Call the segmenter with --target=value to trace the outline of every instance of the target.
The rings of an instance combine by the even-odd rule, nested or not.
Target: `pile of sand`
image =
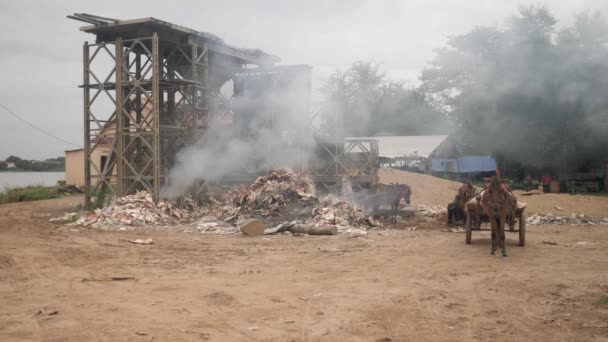
[[[390,168],[381,168],[379,171],[379,180],[381,184],[397,183],[410,185],[412,190],[411,200],[413,205],[430,205],[428,206],[439,205],[445,207],[453,201],[462,183],[443,179],[428,175],[403,171]]]

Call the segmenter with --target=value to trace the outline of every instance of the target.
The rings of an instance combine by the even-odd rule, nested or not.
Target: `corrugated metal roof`
[[[368,137],[352,137],[346,138],[347,140],[370,139],[377,140],[379,143],[379,156],[387,158],[412,157],[421,157],[428,158],[433,151],[449,136],[447,135],[426,135],[424,136],[390,136]]]

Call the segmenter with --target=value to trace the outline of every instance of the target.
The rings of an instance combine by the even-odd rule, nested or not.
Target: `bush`
[[[61,196],[62,194],[53,187],[33,186],[29,186],[24,188],[7,188],[4,192],[0,193],[0,203],[20,202],[41,200],[48,199],[56,198]]]

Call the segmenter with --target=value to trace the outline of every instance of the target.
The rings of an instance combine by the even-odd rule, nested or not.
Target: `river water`
[[[55,186],[58,180],[64,180],[65,176],[65,172],[0,172],[0,192],[6,188],[23,187],[32,185]]]

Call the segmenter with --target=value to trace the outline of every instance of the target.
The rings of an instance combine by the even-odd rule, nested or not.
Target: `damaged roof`
[[[168,40],[178,43],[186,44],[192,42],[205,42],[211,51],[236,58],[242,61],[246,64],[271,65],[280,61],[279,57],[267,53],[259,49],[252,49],[238,48],[227,44],[219,37],[211,33],[198,31],[185,27],[151,17],[125,20],[121,20],[97,16],[84,13],[77,13],[67,17],[69,18],[89,23],[90,25],[80,27],[81,31],[97,35],[97,42],[110,42],[115,40],[119,37],[125,40],[144,37],[150,37],[156,32],[161,40]]]

